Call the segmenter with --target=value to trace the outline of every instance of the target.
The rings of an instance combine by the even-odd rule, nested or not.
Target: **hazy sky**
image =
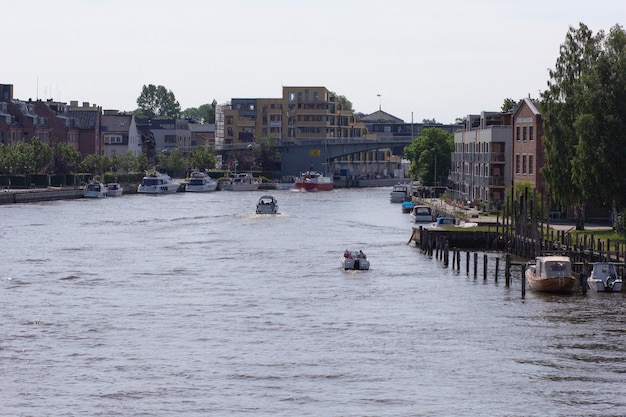
[[[233,98],[281,98],[283,86],[323,86],[350,99],[355,110],[366,114],[376,111],[381,104],[383,110],[409,122],[429,118],[448,124],[468,114],[499,110],[505,98],[537,97],[546,87],[549,68],[553,68],[569,27],[585,23],[592,31],[607,30],[626,19],[626,0],[565,1],[533,0],[518,2],[483,0],[420,1],[414,0],[359,1],[355,0],[103,0],[5,0],[0,3],[3,34],[0,83],[14,84],[14,98],[88,102],[107,109],[134,110],[143,84],[162,85],[172,91],[183,109],[213,102],[224,103]]]

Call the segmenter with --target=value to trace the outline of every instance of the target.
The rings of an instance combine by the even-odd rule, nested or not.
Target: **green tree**
[[[215,123],[215,112],[217,104],[217,100],[213,100],[212,104],[204,104],[196,108],[191,108],[185,109],[182,113],[182,117],[187,119],[191,119],[198,123],[208,123],[210,124]]]
[[[79,151],[74,148],[69,142],[59,142],[54,146],[53,153],[53,167],[55,173],[66,174],[75,172],[81,162],[82,156]]]
[[[175,149],[171,151],[166,153],[162,153],[157,156],[159,168],[173,175],[177,173],[181,173],[185,171],[189,164],[187,160],[179,150]]]
[[[256,141],[253,147],[252,147],[256,163],[262,171],[274,171],[281,158],[278,148],[276,147],[277,139],[271,136],[267,136],[254,140]]]
[[[140,95],[137,100],[138,109],[134,112],[137,117],[151,119],[175,119],[180,117],[181,113],[180,105],[176,99],[173,92],[161,85],[157,86],[150,84],[148,86],[144,85]]]
[[[556,63],[555,69],[549,71],[548,89],[542,93],[542,111],[544,134],[542,141],[546,160],[543,170],[550,196],[560,207],[574,207],[576,215],[576,226],[578,230],[584,229],[584,205],[592,197],[595,202],[607,205],[616,197],[621,200],[626,180],[614,178],[613,173],[620,171],[626,157],[615,151],[623,149],[626,142],[624,137],[625,113],[624,103],[626,82],[624,72],[626,67],[624,30],[618,26],[614,27],[606,40],[602,30],[595,36],[588,27],[581,23],[578,29],[570,27]]]
[[[91,173],[95,175],[101,175],[106,172],[110,170],[111,166],[111,160],[107,155],[89,154],[82,160],[81,166],[85,171]]]
[[[213,148],[205,147],[199,147],[191,150],[188,157],[190,166],[200,171],[204,171],[208,169],[214,169],[216,164],[216,157],[215,152]]]
[[[343,110],[348,110],[353,111],[352,102],[348,100],[345,96],[336,94],[335,92],[331,91],[330,92],[330,96],[334,96],[337,102],[341,104]]]
[[[438,185],[440,176],[447,176],[451,165],[451,155],[454,150],[454,136],[442,129],[438,128],[425,128],[421,133],[419,137],[413,139],[412,143],[404,148],[405,157],[412,161],[409,171],[412,178],[421,180],[424,185]]]
[[[501,108],[501,112],[505,113],[514,110],[518,104],[519,103],[511,98],[505,98]]]

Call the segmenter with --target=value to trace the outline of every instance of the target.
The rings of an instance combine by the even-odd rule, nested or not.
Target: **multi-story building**
[[[149,121],[150,133],[154,140],[155,151],[157,154],[163,152],[168,152],[176,149],[185,154],[191,150],[191,133],[188,120],[184,119],[153,119]]]
[[[103,154],[112,157],[125,154],[129,151],[135,156],[139,155],[142,150],[142,144],[141,135],[139,131],[133,115],[120,114],[117,110],[105,110],[101,120],[100,138],[100,142],[102,146]]]
[[[545,179],[539,168],[543,166],[545,162],[543,147],[541,141],[543,135],[542,118],[539,108],[539,103],[535,103],[529,98],[524,98],[513,114],[512,123],[513,140],[512,145],[513,150],[512,173],[513,183],[519,183],[524,182],[529,183],[530,187],[536,190],[543,195],[545,192]]]
[[[221,105],[216,114],[216,142],[220,143],[223,137],[223,144],[233,144],[254,142],[254,138],[273,137],[281,141],[294,141],[312,139],[339,138],[360,138],[366,135],[366,127],[356,120],[352,110],[346,110],[334,95],[324,87],[283,87],[283,94],[281,98],[233,98],[229,105]]]
[[[452,155],[451,171],[449,178],[454,188],[452,193],[457,200],[474,204],[485,211],[489,211],[499,209],[504,201],[506,187],[511,185],[512,179],[509,167],[512,143],[511,113],[483,112],[479,115],[469,115],[464,119],[465,127],[454,133],[454,141],[455,149]]]

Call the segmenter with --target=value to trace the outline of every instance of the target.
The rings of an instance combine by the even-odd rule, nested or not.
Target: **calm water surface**
[[[254,207],[262,192],[223,192],[158,196],[132,195],[101,200],[85,199],[35,204],[0,206],[0,415],[9,416],[489,416],[626,416],[626,324],[623,293],[553,296],[529,293],[522,300],[518,273],[511,287],[489,280],[448,269],[407,243],[413,222],[388,200],[390,187],[313,193],[277,191],[281,215],[254,215]],[[339,269],[339,257],[345,249],[364,249],[371,261],[371,271],[346,272]],[[497,255],[490,254],[491,270]]]

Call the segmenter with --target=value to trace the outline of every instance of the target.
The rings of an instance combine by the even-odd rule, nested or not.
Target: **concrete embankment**
[[[0,205],[6,204],[23,203],[47,201],[80,198],[84,197],[82,188],[70,188],[50,187],[46,189],[9,190],[0,191]]]

